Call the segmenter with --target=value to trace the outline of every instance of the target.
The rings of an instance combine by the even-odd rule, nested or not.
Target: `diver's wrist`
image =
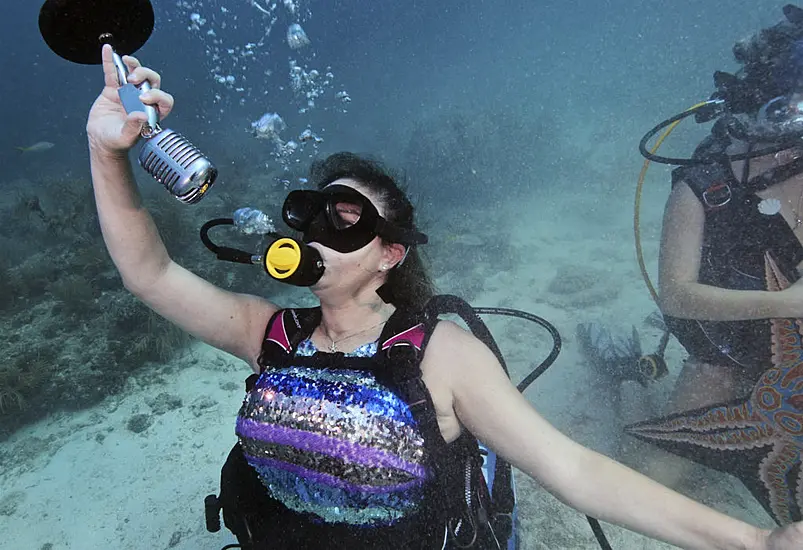
[[[88,141],[90,157],[90,161],[96,161],[113,163],[128,162],[128,150],[118,150],[110,149],[99,144],[90,135]]]
[[[795,298],[789,291],[789,288],[782,291],[766,292],[768,296],[767,301],[770,311],[766,318],[794,318],[803,317],[803,308],[800,303],[800,300]]]

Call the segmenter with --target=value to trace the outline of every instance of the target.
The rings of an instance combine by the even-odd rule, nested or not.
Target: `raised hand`
[[[124,155],[136,144],[143,126],[147,121],[145,112],[135,112],[127,114],[118,96],[119,83],[110,45],[104,45],[102,52],[102,64],[104,73],[105,85],[102,91],[95,101],[90,111],[87,123],[87,132],[91,149],[100,153],[115,155]],[[147,80],[152,89],[139,96],[142,103],[156,107],[160,120],[167,116],[173,108],[173,97],[160,89],[161,76],[153,70],[142,66],[136,58],[124,55],[122,59],[129,71],[128,82],[137,85]]]

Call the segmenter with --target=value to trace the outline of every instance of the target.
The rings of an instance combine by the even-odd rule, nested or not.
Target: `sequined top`
[[[270,495],[292,510],[312,514],[325,522],[355,525],[390,525],[418,510],[423,500],[424,488],[431,475],[425,463],[424,440],[406,403],[388,388],[380,384],[371,373],[359,370],[290,367],[265,370],[246,397],[238,415],[236,431],[246,459],[255,470]],[[368,357],[377,353],[376,342],[362,346],[347,356]],[[299,345],[295,356],[310,356],[318,351],[308,338]]]

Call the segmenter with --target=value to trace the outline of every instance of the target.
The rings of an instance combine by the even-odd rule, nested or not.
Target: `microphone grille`
[[[139,162],[142,167],[180,201],[189,204],[198,202],[217,178],[217,169],[192,143],[179,133],[169,129],[165,129],[148,139],[139,154]]]

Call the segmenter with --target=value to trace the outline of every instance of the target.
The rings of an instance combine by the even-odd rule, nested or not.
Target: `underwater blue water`
[[[169,248],[217,284],[252,293],[264,288],[259,270],[216,272],[196,239],[200,217],[231,215],[235,208],[250,206],[276,216],[276,196],[303,185],[311,158],[344,149],[378,155],[407,174],[410,191],[419,202],[442,267],[435,272],[447,292],[452,283],[484,300],[497,299],[510,307],[547,308],[567,331],[585,318],[586,305],[543,301],[528,290],[534,279],[477,291],[500,267],[492,252],[482,257],[476,248],[491,239],[504,245],[511,272],[532,261],[534,274],[561,263],[582,264],[587,260],[565,243],[591,237],[617,246],[615,254],[605,250],[592,260],[614,279],[622,314],[645,318],[652,310],[636,272],[629,231],[633,187],[641,161],[636,148],[640,136],[654,124],[710,96],[713,70],[735,70],[730,48],[736,40],[779,20],[781,3],[764,0],[677,1],[637,0],[410,0],[399,2],[375,0],[153,0],[157,28],[136,56],[163,75],[163,87],[177,99],[169,124],[192,140],[218,165],[221,178],[195,219],[136,166],[137,179],[150,204],[164,207],[177,223],[167,235]],[[0,298],[0,355],[8,357],[46,348],[47,364],[60,365],[90,348],[85,328],[113,306],[126,316],[102,322],[116,331],[108,340],[132,336],[150,324],[117,303],[123,287],[105,257],[87,259],[83,254],[102,249],[90,199],[67,209],[62,187],[88,190],[87,113],[103,82],[99,67],[70,64],[49,50],[37,32],[38,1],[6,1],[0,21],[0,118],[4,130],[0,134],[0,273],[17,273],[16,266],[31,260],[25,273],[43,273],[36,286],[13,279],[18,298]],[[568,432],[577,418],[592,422],[614,416],[600,390],[582,377],[556,375],[532,401]],[[111,367],[118,358],[111,347],[97,350],[90,370],[114,370],[114,379],[97,392],[38,407],[37,394],[26,385],[25,406],[8,399],[0,410],[48,422],[50,409],[75,413],[126,387],[129,372]],[[576,523],[584,539],[564,539],[561,521],[543,522],[531,501],[522,548],[595,548],[586,526]],[[24,498],[11,514],[0,515],[0,547],[21,548],[13,541],[58,540],[47,518],[40,520],[53,539],[38,539],[23,530]],[[653,253],[657,239],[655,228],[669,182],[669,172],[657,167],[651,177],[655,197],[646,207],[653,227],[646,237]],[[196,448],[208,471],[205,491],[213,488],[226,444]],[[607,205],[590,214],[562,217],[563,200]],[[701,134],[693,125],[678,131],[675,153],[687,154]],[[206,422],[218,422],[233,434],[234,409],[223,408]],[[103,537],[82,543],[65,535],[69,548],[103,548]],[[201,528],[197,501],[180,524]],[[89,286],[58,287],[69,276],[90,282]],[[168,363],[158,350],[137,364]],[[17,149],[45,141],[55,146],[25,153]],[[500,341],[523,343],[502,324]],[[81,249],[80,265],[57,255]],[[224,373],[238,389],[245,370]],[[67,484],[70,469],[61,469],[49,479]],[[584,433],[585,441],[605,449],[603,438]],[[85,520],[89,526],[103,523],[102,509]],[[177,337],[142,346],[185,344]],[[181,548],[200,548],[185,533]],[[534,206],[525,212],[506,209],[516,203]],[[479,258],[481,264],[465,270],[465,258]],[[133,535],[120,548],[141,548]],[[0,487],[0,503],[17,490]],[[45,315],[52,321],[40,330],[34,322]],[[96,308],[81,309],[79,300],[95,302]],[[67,342],[69,334],[81,335],[80,345]],[[287,292],[289,305],[305,299]],[[536,491],[530,484],[520,483],[521,491]],[[46,261],[33,255],[52,250]],[[74,499],[94,498],[77,490]],[[147,540],[169,541],[170,533]],[[549,514],[574,514],[557,507]],[[2,456],[19,456],[15,446]],[[547,268],[535,262],[549,256]]]

